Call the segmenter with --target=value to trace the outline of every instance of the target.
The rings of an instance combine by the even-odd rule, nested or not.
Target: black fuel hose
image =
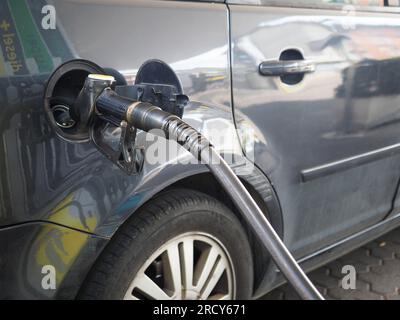
[[[294,288],[302,299],[311,300],[323,300],[322,296],[314,286],[290,253],[250,194],[230,167],[203,135],[176,116],[166,112],[155,106],[144,102],[135,102],[129,99],[118,96],[112,89],[105,89],[96,101],[96,111],[105,117],[109,116],[126,121],[134,127],[147,132],[153,129],[160,129],[164,131],[168,139],[175,140],[197,158],[207,165],[212,173],[231,197],[232,201],[237,205],[243,217],[267,250],[278,267],[287,280]]]

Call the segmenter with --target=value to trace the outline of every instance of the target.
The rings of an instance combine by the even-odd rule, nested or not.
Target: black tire
[[[118,300],[123,298],[135,275],[149,257],[168,241],[182,234],[194,231],[208,233],[218,240],[225,248],[229,255],[234,271],[236,286],[236,294],[235,299],[250,299],[252,295],[253,281],[253,267],[251,251],[246,234],[236,216],[225,206],[214,198],[199,192],[183,189],[166,191],[147,203],[124,224],[111,240],[93,267],[79,293],[78,299],[107,299]]]

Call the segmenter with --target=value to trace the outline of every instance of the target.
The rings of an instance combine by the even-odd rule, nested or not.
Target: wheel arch
[[[164,190],[169,190],[175,188],[184,188],[191,189],[202,192],[217,199],[225,205],[236,215],[246,232],[248,236],[252,252],[254,267],[254,292],[259,291],[266,281],[266,277],[271,266],[271,259],[260,242],[247,223],[242,217],[241,214],[229,195],[223,190],[218,181],[214,178],[210,172],[205,172],[177,181]],[[256,177],[253,175],[250,177],[240,177],[240,179],[275,229],[281,238],[283,235],[283,226],[282,217],[279,204],[271,185],[268,180],[264,177],[264,183],[260,184],[255,183],[262,177]],[[265,182],[267,180],[267,185]]]
[[[118,226],[114,233],[115,234],[122,225],[132,216],[139,212],[142,207],[156,197],[164,192],[174,189],[189,189],[198,191],[206,194],[218,200],[228,207],[238,218],[243,227],[247,233],[252,251],[254,266],[254,292],[259,291],[266,281],[271,265],[270,257],[252,231],[250,227],[243,219],[238,209],[228,194],[223,189],[220,184],[212,174],[206,168],[190,173],[187,172],[178,178],[166,185],[154,186],[152,194],[147,194],[147,199],[140,204],[130,215],[127,219]],[[267,178],[259,169],[255,167],[252,173],[248,175],[239,177],[247,189],[271,223],[279,235],[283,238],[283,221],[279,203],[275,193],[271,184]]]

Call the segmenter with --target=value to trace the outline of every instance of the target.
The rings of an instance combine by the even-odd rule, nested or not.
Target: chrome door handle
[[[265,61],[260,64],[259,69],[260,74],[264,76],[281,76],[293,74],[300,74],[311,73],[315,71],[315,65],[313,61],[309,60],[273,60],[269,61]]]

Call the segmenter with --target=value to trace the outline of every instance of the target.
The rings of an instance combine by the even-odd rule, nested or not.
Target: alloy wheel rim
[[[138,300],[142,299],[161,300],[230,300],[235,298],[236,292],[235,275],[232,260],[224,246],[213,236],[205,233],[189,232],[174,238],[167,242],[149,257],[134,278],[124,296],[124,300]]]

